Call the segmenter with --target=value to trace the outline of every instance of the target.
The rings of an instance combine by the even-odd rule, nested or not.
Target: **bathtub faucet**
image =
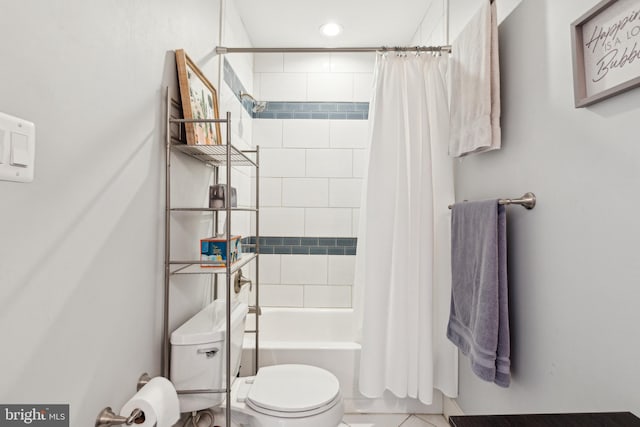
[[[249,284],[250,290],[251,292],[252,288],[252,282],[251,280],[244,277],[241,269],[236,273],[234,281],[234,290],[237,295],[241,290],[242,286]]]

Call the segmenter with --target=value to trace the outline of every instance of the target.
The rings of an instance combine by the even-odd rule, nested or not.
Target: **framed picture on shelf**
[[[575,108],[579,108],[590,105],[636,87],[640,86],[640,0],[605,0],[600,2],[571,24],[573,59]]]
[[[219,114],[217,93],[215,88],[183,50],[179,49],[175,51],[181,102],[184,119],[219,119]],[[221,144],[220,123],[195,123],[185,123],[186,140],[188,145],[214,145]]]

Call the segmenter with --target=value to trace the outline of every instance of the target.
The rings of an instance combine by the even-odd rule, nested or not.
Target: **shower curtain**
[[[426,404],[432,404],[434,387],[450,397],[457,397],[457,349],[445,338],[450,300],[450,218],[447,206],[454,201],[452,161],[447,155],[449,113],[445,80],[447,58],[428,54],[399,56],[386,54],[377,57],[374,93],[370,108],[370,148],[368,170],[364,185],[358,240],[354,302],[358,314],[362,348],[359,381],[360,392],[367,397],[381,397],[386,389],[397,396],[415,398]]]

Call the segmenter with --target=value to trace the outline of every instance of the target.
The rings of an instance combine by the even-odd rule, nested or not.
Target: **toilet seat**
[[[251,402],[247,401],[247,406],[248,406],[255,411],[261,414],[267,415],[278,418],[306,418],[314,416],[325,412],[331,409],[338,403],[342,401],[342,397],[339,393],[331,402],[321,407],[312,410],[300,412],[292,412],[271,410],[257,406]]]
[[[336,377],[331,373],[323,369],[306,365],[277,365],[261,368],[253,381],[245,400],[246,405],[257,412],[275,417],[288,418],[296,418],[307,417],[319,414],[330,409],[342,400],[339,383]]]

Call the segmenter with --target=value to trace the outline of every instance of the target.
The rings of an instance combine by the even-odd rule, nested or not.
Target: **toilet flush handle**
[[[215,356],[215,354],[220,350],[217,348],[200,348],[202,349],[198,349],[197,352],[199,354],[205,354],[206,356],[206,358],[211,358]]]

